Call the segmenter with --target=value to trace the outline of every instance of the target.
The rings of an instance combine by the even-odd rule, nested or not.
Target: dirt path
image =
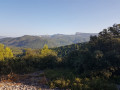
[[[33,73],[29,74],[19,75],[15,74],[11,74],[6,76],[1,76],[0,86],[0,90],[49,90],[49,87],[47,85],[47,81],[45,76],[43,72],[41,71],[40,71]]]

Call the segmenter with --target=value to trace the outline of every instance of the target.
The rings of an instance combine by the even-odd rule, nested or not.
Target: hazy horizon
[[[50,34],[46,34],[36,35],[32,34],[34,35],[30,34],[32,35],[29,34],[21,35],[16,36],[18,35],[14,36],[12,36],[10,35],[6,36],[0,35],[0,37],[14,37],[12,38],[17,37],[28,36],[26,35],[31,36],[45,36],[49,35],[47,36],[58,35],[76,35],[76,33],[80,33],[84,34],[82,33],[87,34],[98,34],[96,33],[88,33],[80,32],[76,32],[72,34],[66,34],[60,33]]]
[[[120,17],[119,15],[120,11],[118,10],[120,7],[119,2],[120,4],[120,1],[118,0],[92,0],[93,1],[85,0],[0,0],[0,32],[1,30],[0,36],[8,36],[13,37],[27,35],[45,35],[62,34],[66,34],[70,35],[71,34],[75,34],[76,32],[91,33],[98,33],[103,30],[103,29],[113,25],[115,23],[119,24]]]

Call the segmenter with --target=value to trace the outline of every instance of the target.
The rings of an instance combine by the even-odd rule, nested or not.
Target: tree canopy
[[[8,59],[13,57],[13,55],[12,51],[9,47],[5,47],[4,44],[0,44],[0,60],[3,60]]]

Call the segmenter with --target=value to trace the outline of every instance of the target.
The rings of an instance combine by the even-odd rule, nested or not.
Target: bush
[[[50,56],[46,56],[42,58],[40,58],[39,63],[39,68],[41,69],[50,68],[54,68],[57,64],[57,57],[56,56],[48,55]]]
[[[70,82],[70,80],[65,80],[61,78],[56,80],[55,80],[50,83],[50,88],[56,88],[65,89],[69,88]]]
[[[110,83],[109,83],[106,81],[99,78],[93,78],[91,79],[87,78],[83,79],[79,78],[75,78],[74,80],[66,80],[62,78],[58,78],[60,79],[52,80],[54,81],[50,82],[50,87],[53,88],[67,89],[78,90],[117,90],[117,88],[114,84]]]

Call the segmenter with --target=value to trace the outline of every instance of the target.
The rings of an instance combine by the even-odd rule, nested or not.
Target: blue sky
[[[36,35],[51,34],[55,34],[59,33],[64,34],[73,34],[76,32],[80,32],[97,33],[101,31],[103,29],[113,25],[115,23],[120,23],[120,0],[0,0],[0,36],[13,36],[32,35]]]

